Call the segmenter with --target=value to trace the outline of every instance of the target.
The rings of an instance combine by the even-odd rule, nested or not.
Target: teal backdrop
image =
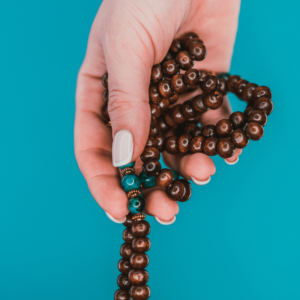
[[[7,300],[113,299],[118,271],[117,267],[123,227],[110,221],[93,199],[77,166],[73,150],[73,127],[75,107],[74,99],[77,73],[84,56],[90,27],[101,1],[54,0],[50,1],[27,0],[1,1],[0,10],[1,45],[0,50],[0,230],[0,299]],[[221,159],[215,158],[217,171],[211,182],[205,187],[194,186],[192,199],[181,206],[177,220],[173,226],[162,226],[151,219],[152,228],[149,273],[153,299],[255,300],[300,300],[300,253],[299,140],[298,133],[300,104],[298,92],[299,78],[299,3],[291,0],[283,2],[276,1],[242,0],[239,28],[233,58],[231,72],[240,74],[249,81],[272,87],[275,109],[267,124],[264,138],[258,142],[251,142],[236,165],[229,166]],[[233,100],[233,110],[242,110],[245,104]]]

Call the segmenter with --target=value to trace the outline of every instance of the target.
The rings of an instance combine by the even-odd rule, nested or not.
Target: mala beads
[[[226,73],[216,73],[204,70],[194,69],[194,61],[202,61],[206,56],[207,52],[204,44],[197,34],[190,32],[173,41],[168,52],[162,62],[153,66],[151,73],[151,79],[149,89],[149,97],[151,116],[149,135],[145,148],[140,158],[143,163],[142,171],[139,176],[135,174],[134,162],[120,168],[122,175],[121,185],[128,197],[128,208],[130,212],[124,224],[126,228],[123,233],[123,238],[125,242],[121,247],[120,253],[122,258],[117,265],[121,273],[117,279],[117,283],[120,289],[116,291],[114,300],[147,300],[150,296],[150,288],[146,285],[150,276],[145,269],[149,263],[149,259],[146,253],[150,248],[151,244],[149,239],[150,227],[143,214],[145,206],[142,190],[156,186],[165,189],[166,193],[171,200],[182,202],[189,200],[192,194],[191,185],[188,180],[181,178],[176,171],[169,169],[162,169],[159,161],[161,152],[166,152],[173,155],[180,154],[181,156],[191,153],[203,153],[210,156],[218,155],[223,158],[233,157],[236,149],[246,148],[250,140],[256,141],[262,138],[267,119],[273,110],[272,93],[268,87],[250,83],[239,76]],[[238,98],[246,102],[247,106],[244,112],[233,112],[228,119],[219,120],[216,125],[210,124],[202,127],[197,124],[197,118],[209,110],[215,110],[221,107],[224,96],[229,92],[234,93]],[[103,94],[103,100],[102,115],[108,126],[111,126],[107,106],[109,100],[108,81],[108,73],[102,77],[102,84],[106,89]],[[181,104],[176,104],[181,94],[195,91],[199,89],[199,94]],[[173,135],[166,135],[170,130]]]

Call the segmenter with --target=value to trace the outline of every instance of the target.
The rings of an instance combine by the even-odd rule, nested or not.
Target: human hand
[[[221,72],[225,72],[229,70],[237,28],[240,0],[122,0],[104,0],[94,21],[90,34],[86,56],[78,76],[76,99],[75,142],[75,152],[78,164],[87,182],[92,195],[110,218],[117,222],[123,223],[128,212],[127,197],[120,184],[120,174],[117,166],[124,165],[132,161],[137,161],[136,166],[137,174],[141,169],[141,162],[139,158],[147,142],[150,124],[149,87],[151,67],[163,60],[174,38],[190,31],[196,32],[205,43],[208,54],[205,61],[195,63],[195,68]],[[187,179],[191,179],[198,185],[207,183],[216,170],[213,160],[202,152],[182,157],[163,154],[164,162],[172,169],[176,170]],[[153,188],[144,192],[146,203],[145,213],[156,217],[159,222],[172,223],[179,210],[178,203],[169,199],[161,189]],[[108,107],[114,139],[114,151],[111,150],[113,140],[110,128],[107,127],[101,115],[103,86],[100,79],[107,71],[109,75],[109,101]],[[231,112],[229,103],[226,99],[222,106],[215,111],[211,110],[201,116],[200,124],[215,124],[218,120],[229,117]],[[227,159],[227,162],[236,162],[242,150],[237,149],[233,157]],[[124,138],[130,147],[121,151],[120,137]]]

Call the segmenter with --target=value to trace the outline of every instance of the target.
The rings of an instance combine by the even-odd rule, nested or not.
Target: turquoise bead
[[[229,73],[221,73],[217,75],[217,78],[223,78],[227,80],[230,75]]]
[[[179,174],[174,170],[170,170],[173,172],[174,176],[174,180],[180,179],[179,178]]]
[[[146,175],[144,171],[142,171],[139,176],[140,179],[143,187],[146,188],[150,188],[155,186],[156,185],[155,180],[155,176],[150,177]]]
[[[118,167],[122,170],[127,167],[129,167],[133,168],[135,166],[135,162],[131,162],[133,163],[130,163],[124,166],[122,166]]]
[[[121,182],[122,188],[123,188],[125,192],[129,192],[131,190],[135,189],[139,189],[141,184],[141,181],[139,177],[135,174],[128,174],[123,177]]]
[[[135,198],[131,198],[128,203],[128,208],[129,210],[132,214],[143,213],[145,206],[145,200],[141,197],[133,197]]]

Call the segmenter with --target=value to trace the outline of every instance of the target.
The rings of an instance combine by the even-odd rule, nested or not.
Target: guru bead
[[[140,181],[141,179],[141,183],[144,189],[145,188],[150,188],[155,186],[156,185],[155,181],[155,177],[153,176],[149,177],[151,176],[146,175],[144,171],[142,171],[139,175]]]
[[[150,296],[151,295],[150,288],[146,285],[142,285],[144,286],[132,286],[130,290],[130,293],[133,299],[136,300],[147,300]]]
[[[242,129],[237,129],[233,130],[230,136],[230,138],[233,143],[235,147],[241,149],[247,146],[249,142],[249,139],[246,134]]]
[[[138,176],[134,174],[127,174],[122,178],[121,183],[122,187],[125,192],[129,192],[131,190],[135,189],[139,189],[141,182]]]
[[[141,197],[134,197],[130,199],[129,198],[128,204],[128,208],[130,212],[134,214],[141,213],[144,211],[145,205],[145,200]]]
[[[130,300],[130,296],[128,292],[129,291],[119,289],[119,290],[116,291],[114,295],[114,300]]]
[[[217,144],[217,151],[220,157],[224,158],[228,158],[233,156],[235,152],[235,148],[234,145],[230,139],[226,138],[220,138]]]
[[[128,274],[128,278],[131,284],[136,286],[140,285],[144,285],[148,282],[149,278],[149,275],[147,271],[143,269],[132,269]]]
[[[176,56],[176,61],[181,69],[183,70],[187,70],[193,67],[194,63],[191,55],[186,51],[180,51]]]
[[[133,253],[130,257],[129,261],[132,268],[137,269],[143,269],[147,267],[149,263],[149,258],[147,254],[145,253]]]
[[[166,188],[174,179],[174,173],[169,169],[162,169],[158,175],[155,178],[156,185],[162,188]]]
[[[143,237],[149,235],[151,230],[150,225],[146,220],[142,220],[142,221],[135,222],[132,227],[132,233],[134,237]]]
[[[131,284],[127,275],[121,274],[120,274],[117,279],[117,283],[120,288],[124,290],[128,290],[130,288]]]
[[[245,129],[246,135],[252,140],[256,140],[254,141],[261,139],[264,133],[264,129],[262,125],[256,122],[252,122],[248,123]]]
[[[150,238],[144,237],[136,237],[138,238],[134,238],[132,242],[132,249],[136,252],[143,253],[149,251],[151,247],[151,243],[149,239]]]

